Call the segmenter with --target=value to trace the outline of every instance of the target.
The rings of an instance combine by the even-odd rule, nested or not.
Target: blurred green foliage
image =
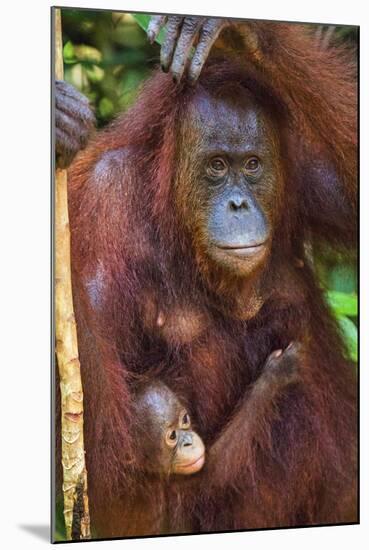
[[[66,539],[66,532],[64,519],[63,508],[63,500],[57,498],[55,508],[55,526],[54,537],[56,542],[65,541]]]
[[[334,43],[337,44],[346,44],[352,49],[356,50],[358,42],[358,27],[346,25],[342,26],[327,25],[313,24],[309,24],[308,26],[313,34],[314,34],[320,46],[324,48]]]
[[[99,127],[103,126],[113,118],[116,114],[126,110],[134,101],[141,82],[147,77],[154,66],[158,64],[159,60],[160,47],[158,43],[150,44],[142,27],[148,22],[150,15],[137,15],[140,23],[130,14],[117,12],[62,8],[63,43],[64,49],[65,79],[84,93],[94,105]]]
[[[351,254],[344,255],[327,249],[323,250],[320,248],[315,254],[314,263],[321,284],[325,291],[326,300],[337,320],[339,328],[344,340],[346,347],[347,357],[357,363],[358,357],[358,331],[357,326],[358,322],[357,271],[356,258]]]

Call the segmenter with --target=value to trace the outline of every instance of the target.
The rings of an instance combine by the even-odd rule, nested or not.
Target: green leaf
[[[346,346],[348,357],[350,360],[357,362],[358,358],[358,336],[357,329],[355,325],[351,320],[344,316],[341,316],[337,318],[342,335]]]
[[[146,32],[150,21],[151,17],[150,15],[140,14],[132,14],[134,19],[135,19],[139,26]],[[163,43],[165,36],[165,30],[162,28],[157,37],[155,41],[159,44],[161,45]]]
[[[328,288],[347,293],[352,293],[356,291],[357,287],[357,276],[356,269],[353,265],[346,263],[339,263],[332,268],[331,268],[329,273],[327,282]]]
[[[69,41],[64,45],[63,50],[63,58],[65,63],[72,63],[76,61],[76,60],[73,42]]]
[[[78,61],[88,62],[93,63],[100,63],[102,60],[102,53],[96,48],[85,44],[82,44],[74,46],[74,54]]]
[[[357,317],[358,311],[358,306],[357,295],[354,293],[346,293],[334,290],[329,290],[331,291],[326,292],[326,298],[328,303],[334,312],[338,316],[344,316]]]
[[[112,101],[108,98],[107,97],[103,97],[100,101],[98,107],[99,112],[102,117],[105,118],[109,118],[114,112],[114,105]]]
[[[92,67],[87,67],[85,68],[86,74],[90,82],[96,83],[102,81],[104,77],[105,73],[104,70],[96,65],[92,65]]]

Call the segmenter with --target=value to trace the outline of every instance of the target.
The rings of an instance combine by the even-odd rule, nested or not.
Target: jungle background
[[[65,79],[87,96],[94,107],[99,129],[104,127],[119,113],[126,111],[135,100],[141,84],[159,64],[160,45],[157,41],[151,45],[147,40],[145,30],[151,15],[64,8],[62,14],[63,48]],[[346,343],[347,354],[356,364],[358,357],[357,326],[358,325],[357,292],[358,287],[356,258],[353,253],[340,254],[327,249],[313,249],[312,254],[321,284],[325,291],[327,300],[336,317]],[[342,26],[308,25],[322,48],[337,41],[345,43],[355,51],[358,47],[357,27]],[[56,536],[57,540],[65,540],[62,507],[61,502],[57,507]],[[162,32],[159,36],[159,43],[162,39]]]

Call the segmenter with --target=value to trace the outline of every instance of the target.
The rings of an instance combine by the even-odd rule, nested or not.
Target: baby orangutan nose
[[[192,435],[193,434],[184,432],[183,441],[183,447],[190,446],[192,446],[193,440]]]

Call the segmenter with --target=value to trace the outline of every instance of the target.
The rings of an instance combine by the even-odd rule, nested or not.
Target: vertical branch
[[[90,538],[90,525],[88,505],[87,483],[83,431],[83,397],[75,318],[74,314],[71,279],[70,248],[70,238],[67,193],[67,175],[66,170],[57,169],[55,176],[55,296],[56,352],[60,378],[61,400],[61,423],[64,511],[67,539],[85,539]],[[63,79],[63,58],[60,8],[55,10],[55,75],[57,79]]]

